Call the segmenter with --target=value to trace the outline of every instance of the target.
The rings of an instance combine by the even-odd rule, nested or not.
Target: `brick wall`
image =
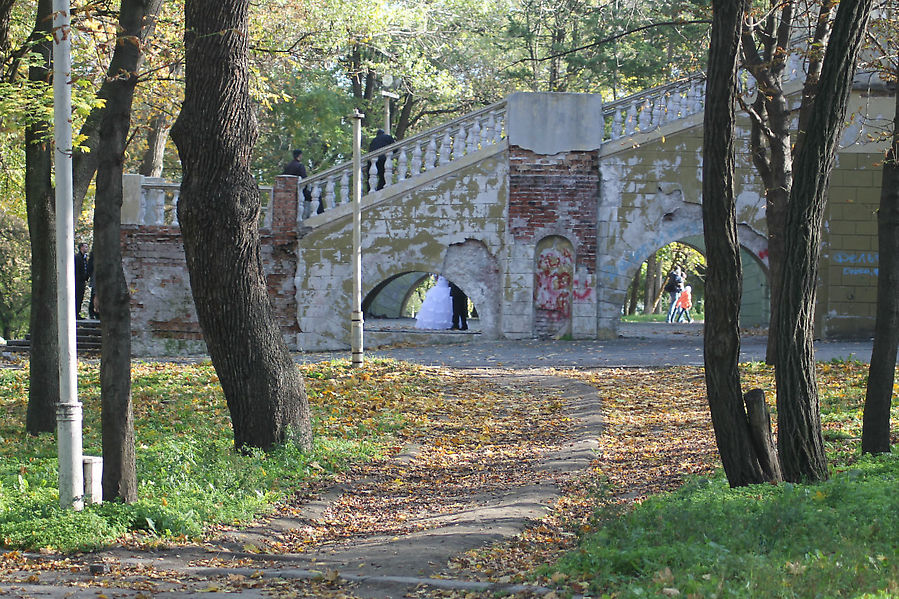
[[[584,268],[591,274],[595,272],[596,254],[597,224],[596,220],[599,183],[598,152],[573,151],[546,157],[514,146],[509,148],[510,160],[510,188],[509,211],[510,230],[515,241],[535,243],[546,234],[562,234],[576,245],[576,268]]]
[[[194,307],[179,226],[122,225],[123,263],[131,297],[132,311],[132,350],[135,355],[177,355],[206,352]],[[297,265],[297,226],[296,177],[283,177],[276,180],[273,197],[271,227],[260,229],[261,255],[266,273],[266,281],[275,314],[289,348],[296,349],[298,332],[296,296],[294,282]]]

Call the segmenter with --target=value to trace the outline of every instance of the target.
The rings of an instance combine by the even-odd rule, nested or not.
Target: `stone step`
[[[100,352],[101,348],[101,330],[99,320],[80,320],[76,322],[76,349],[79,354],[95,354]],[[30,332],[24,339],[12,340],[8,340],[3,350],[8,352],[23,353],[30,351]]]

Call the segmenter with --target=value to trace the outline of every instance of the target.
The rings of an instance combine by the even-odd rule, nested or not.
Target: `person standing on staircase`
[[[382,129],[378,129],[375,136],[369,144],[369,152],[372,152],[395,143],[395,139]],[[378,179],[376,190],[381,190],[386,184],[385,175],[386,155],[381,155],[376,160],[376,164]]]
[[[74,265],[75,269],[75,311],[77,320],[81,320],[81,306],[83,302],[87,282],[91,277],[91,270],[92,264],[89,260],[88,253],[88,244],[83,242],[79,244],[75,257]]]
[[[301,180],[307,178],[307,171],[303,162],[303,152],[299,149],[295,149],[292,154],[294,159],[286,164],[283,169],[281,175],[287,175],[296,176]],[[311,190],[305,186],[301,189],[306,202],[311,202]],[[322,204],[319,204],[317,213],[323,212],[324,208]]]

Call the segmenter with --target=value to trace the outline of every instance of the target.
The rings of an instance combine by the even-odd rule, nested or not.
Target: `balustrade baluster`
[[[392,151],[384,155],[385,162],[384,177],[385,183],[385,187],[391,185],[393,181],[394,159]]]
[[[402,181],[406,179],[407,161],[407,148],[403,147],[398,150],[399,155],[397,160],[398,164],[397,181]]]
[[[464,124],[460,124],[455,128],[449,130],[451,139],[451,151],[448,153],[451,161],[460,159],[464,155],[465,149],[465,128]]]
[[[172,196],[172,226],[180,226],[178,219],[177,209],[178,203],[180,199],[180,189],[174,189]]]
[[[447,164],[451,159],[451,147],[452,141],[449,129],[445,129],[444,135],[441,141],[441,145],[439,151],[439,164],[442,165]]]
[[[298,210],[298,222],[307,219],[312,214],[311,201],[305,201],[305,195],[303,192],[307,185],[298,184],[297,194]]]
[[[650,127],[651,110],[649,100],[645,99],[641,105],[638,120],[639,131],[643,132],[647,131]]]
[[[350,176],[351,166],[350,168],[346,168],[342,171],[340,179],[340,202],[344,204],[348,203],[350,198]]]
[[[376,158],[372,158],[369,162],[369,166],[368,181],[369,185],[368,190],[369,193],[376,191],[378,182]]]
[[[629,135],[633,134],[636,128],[637,120],[637,103],[635,102],[630,105],[627,113],[625,129],[625,134]]]
[[[421,148],[421,144],[416,141],[413,150],[412,161],[410,168],[410,176],[414,177],[419,174],[423,170],[423,166],[422,161],[423,157]]]
[[[611,132],[611,139],[613,140],[617,139],[621,137],[623,125],[622,111],[620,108],[616,108],[613,113]]]
[[[466,153],[471,153],[477,151],[480,137],[480,131],[479,118],[476,118],[469,129],[467,141]]]
[[[336,204],[335,191],[335,187],[336,179],[334,175],[330,175],[327,180],[325,191],[325,197],[324,208],[333,208]]]
[[[321,182],[316,182],[313,187],[312,191],[310,207],[310,214],[315,214],[319,213],[319,208],[321,204],[321,194],[322,190],[321,186]]]
[[[497,131],[497,120],[495,112],[491,112],[488,117],[487,124],[485,131],[485,141],[492,145],[498,143],[499,139],[499,135]]]
[[[431,169],[435,166],[437,157],[436,134],[435,134],[430,137],[426,148],[425,159],[422,170],[425,172]]]

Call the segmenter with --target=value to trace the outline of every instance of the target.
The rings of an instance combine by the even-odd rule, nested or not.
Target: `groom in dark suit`
[[[454,283],[450,283],[450,295],[452,299],[452,325],[451,329],[456,330],[467,330],[468,299],[464,292],[457,286]]]

